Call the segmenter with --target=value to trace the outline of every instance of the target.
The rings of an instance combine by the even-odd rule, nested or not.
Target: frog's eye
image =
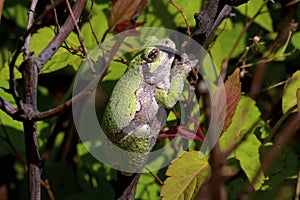
[[[159,54],[159,50],[155,48],[151,50],[148,54],[146,59],[148,62],[152,62],[157,58]]]

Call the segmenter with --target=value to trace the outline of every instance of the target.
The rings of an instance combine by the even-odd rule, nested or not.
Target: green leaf
[[[68,51],[66,49],[60,48],[58,50],[51,59],[51,60],[47,62],[44,66],[41,71],[41,73],[48,73],[53,72],[59,70],[68,66],[72,66],[76,71],[79,67],[82,60],[78,57],[80,56],[73,55]],[[39,28],[38,33],[32,35],[30,46],[32,51],[34,51],[36,56],[46,47],[55,36],[53,27],[46,27],[41,29],[40,30]],[[79,45],[79,43],[75,34],[76,33],[71,33],[67,39],[66,38],[66,42],[71,48],[72,46],[75,50]]]
[[[295,106],[297,102],[297,98],[296,95],[297,91],[300,87],[300,70],[297,70],[292,76],[292,77],[288,79],[285,85],[284,90],[282,101],[282,107],[283,113],[285,113],[294,106]]]
[[[9,52],[8,48],[5,47],[2,47],[1,51],[0,49],[0,69],[1,71],[5,63],[7,63],[7,59],[8,59]]]
[[[8,137],[10,141],[16,150],[23,156],[23,157],[25,161],[25,150],[23,130],[23,124],[20,122],[13,119],[8,115],[1,110],[0,111],[0,137],[1,135],[0,144],[0,156],[10,153],[14,152],[13,151],[12,147],[5,141],[1,138],[4,137],[4,138]],[[0,97],[4,99],[8,102],[15,106],[14,100],[12,96],[0,88]],[[9,84],[7,80],[3,81],[0,81],[0,87],[7,88]]]
[[[260,6],[264,3],[264,0],[249,0],[247,4],[243,4],[240,6],[236,7],[236,8],[240,13],[249,18],[253,18],[255,14],[259,11]],[[264,6],[264,7],[261,12],[257,17],[255,20],[255,24],[256,23],[266,30],[273,33],[272,18],[269,11],[268,10],[267,6]]]
[[[243,169],[247,176],[250,181],[253,179],[261,165],[260,160],[259,148],[261,147],[261,143],[254,134],[250,134],[247,138],[245,142],[241,143],[241,144],[236,150],[236,157],[240,162],[241,168]],[[254,184],[255,191],[256,190],[260,189],[265,179],[264,175],[262,174],[261,174],[257,181]]]
[[[227,57],[237,39],[237,35],[241,33],[244,28],[244,24],[240,23],[235,23],[233,27],[229,29],[230,28],[228,28],[221,33],[216,41],[215,45],[211,48],[212,56],[214,59],[216,58],[217,63],[216,63],[219,70],[221,67],[222,61]],[[241,40],[238,44],[238,45],[234,50],[234,52],[232,56],[233,57],[239,56],[241,53],[245,51],[248,38],[248,36],[244,34]]]
[[[8,83],[9,77],[9,67],[7,61],[1,69],[0,67],[0,80],[3,81],[7,81]],[[14,67],[14,71],[15,79],[18,79],[22,77],[21,73],[15,68]]]
[[[300,90],[298,87],[297,92],[296,96],[297,94],[297,104],[299,114],[300,112]]]
[[[231,200],[239,199],[239,196],[241,192],[242,191],[244,186],[246,183],[244,179],[240,176],[228,182],[227,187],[227,192],[228,198],[226,198],[230,200],[233,199]]]
[[[174,0],[174,1],[179,8],[182,9],[185,15],[190,26],[193,26],[195,21],[194,18],[194,13],[198,13],[199,12],[201,7],[203,7],[204,1],[190,1]],[[186,28],[186,24],[182,15],[179,11],[177,11],[179,10],[169,3],[167,7],[170,14],[174,16],[172,20],[174,21],[177,27],[182,27]],[[166,1],[167,4],[170,1]]]
[[[261,165],[260,160],[259,148],[261,147],[261,142],[259,141],[254,133],[255,128],[259,125],[260,120],[260,113],[258,109],[255,105],[255,101],[250,98],[246,97],[242,97],[239,103],[231,124],[225,133],[224,132],[219,141],[221,150],[226,151],[232,147],[244,137],[248,134],[245,140],[235,149],[233,153],[230,157],[233,157],[240,161],[241,168],[243,169],[247,176],[251,182],[254,176]],[[253,186],[257,191],[263,183],[265,175],[261,174],[258,179]]]
[[[105,3],[97,4],[95,3],[91,13],[91,22],[93,29],[99,41],[105,32],[108,28],[108,20],[107,15],[110,15],[107,13],[109,8],[110,10],[110,5],[109,3]],[[81,28],[81,32],[85,41],[88,50],[93,50],[91,49],[97,48],[97,43],[92,33],[92,31],[89,23],[87,22],[83,24]],[[88,0],[86,8],[90,9],[91,3],[92,2]]]
[[[275,158],[269,168],[265,171],[265,175],[269,177],[265,182],[263,188],[255,194],[254,199],[260,200],[261,199],[292,199],[292,197],[295,193],[296,184],[297,180],[298,167],[299,163],[298,162],[297,155],[291,147],[285,146],[276,154]],[[263,156],[272,148],[274,148],[273,144],[269,143],[261,148],[262,156]]]
[[[297,32],[293,34],[291,40],[291,42],[295,48],[300,49],[300,42],[299,44],[300,38],[300,32]]]
[[[0,157],[7,154],[12,154],[16,156],[14,150],[15,149],[21,156],[25,161],[25,144],[23,132],[21,129],[23,127],[21,122],[15,121],[14,121],[7,115],[3,112],[1,110],[0,115],[0,138],[1,136],[0,143]],[[2,139],[4,138],[8,139],[11,143],[10,145],[6,140]],[[14,149],[12,149],[12,145],[13,147]]]
[[[20,27],[24,29],[27,27],[27,21],[26,19],[28,18],[27,13],[28,11],[26,7],[25,6],[15,2],[16,4],[13,6],[5,6],[5,8],[3,11],[3,17],[4,17],[13,21]]]
[[[143,173],[141,176],[137,186],[137,191],[135,197],[137,199],[160,199],[159,192],[160,190],[160,186],[153,176],[147,173]]]
[[[146,22],[145,26],[150,27],[161,27],[173,29],[176,29],[176,25],[174,21],[174,15],[169,12],[171,11],[167,8],[172,5],[169,5],[169,0],[163,0],[159,1],[150,1],[150,3],[148,5],[145,10],[139,18],[139,21],[146,21]],[[161,14],[162,12],[163,14],[163,15]]]
[[[200,187],[203,183],[208,177],[210,173],[210,167],[208,162],[207,157],[203,158],[200,158],[200,152],[194,151],[185,152],[178,158],[172,162],[167,171],[166,175],[169,176],[165,181],[162,187],[161,191],[161,195],[163,200],[186,199],[194,199]]]

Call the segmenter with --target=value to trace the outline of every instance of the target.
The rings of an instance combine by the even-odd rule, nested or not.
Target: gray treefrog
[[[178,100],[183,90],[185,80],[192,68],[196,65],[197,61],[190,61],[185,53],[181,57],[181,61],[175,64],[173,62],[175,57],[176,49],[175,43],[168,38],[160,40],[152,36],[147,39],[141,51],[135,55],[129,64],[128,69],[122,77],[118,81],[113,91],[102,119],[102,129],[109,139],[117,146],[129,152],[132,152],[132,160],[130,164],[135,167],[138,166],[143,167],[146,161],[148,152],[150,152],[156,141],[158,134],[165,124],[167,116],[165,108],[172,108]]]

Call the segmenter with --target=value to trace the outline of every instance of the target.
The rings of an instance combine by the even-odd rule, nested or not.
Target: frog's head
[[[169,76],[171,68],[175,55],[175,51],[167,46],[164,46],[160,44],[160,45],[145,48],[142,53],[142,68],[145,81],[151,84],[155,84],[161,81],[167,76]]]

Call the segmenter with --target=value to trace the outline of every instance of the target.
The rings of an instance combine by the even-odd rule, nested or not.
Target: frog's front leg
[[[191,70],[193,66],[182,64],[177,65],[179,66],[173,66],[176,67],[171,75],[171,81],[168,89],[159,89],[161,88],[156,89],[156,100],[160,103],[165,107],[168,108],[172,108],[176,103],[179,99],[183,91],[185,80],[188,74]]]

